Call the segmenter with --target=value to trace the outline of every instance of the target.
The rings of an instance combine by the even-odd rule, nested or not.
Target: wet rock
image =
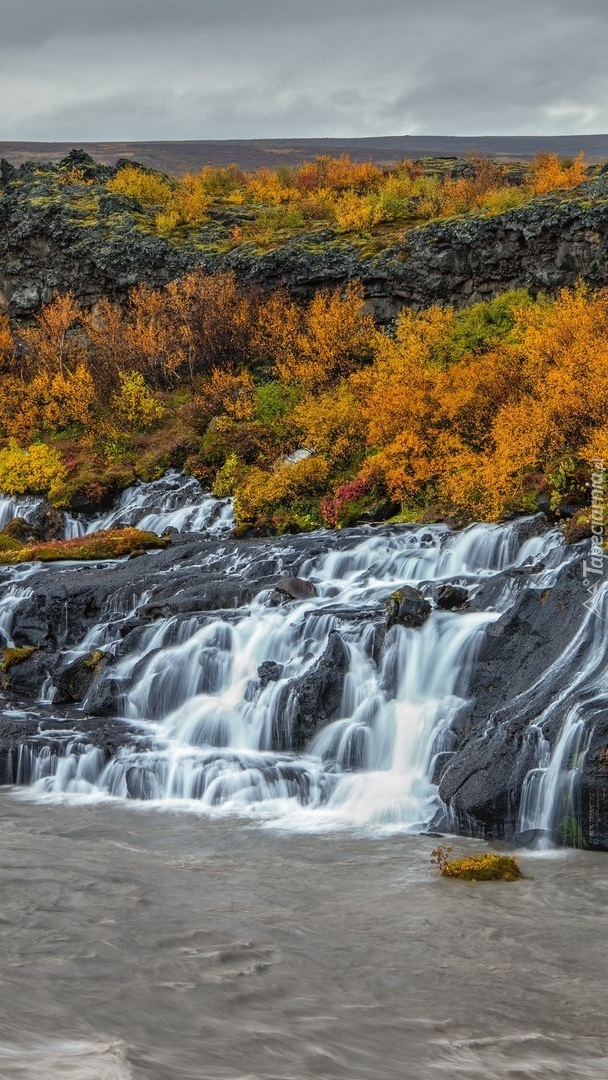
[[[90,689],[96,677],[107,664],[105,655],[102,651],[96,650],[76,659],[70,664],[56,672],[54,676],[54,684],[56,691],[54,702],[58,704],[73,703],[79,703],[83,701]]]
[[[386,603],[387,614],[386,621],[387,630],[394,625],[417,628],[423,625],[431,614],[432,606],[420,591],[410,586],[404,586],[391,594]]]
[[[286,688],[283,707],[275,718],[272,736],[274,750],[303,751],[314,735],[335,717],[341,703],[344,683],[349,664],[348,651],[339,633],[331,631],[325,651],[313,668],[303,676],[290,682]]]
[[[257,672],[261,687],[265,688],[269,682],[278,682],[282,677],[284,669],[282,665],[273,661],[265,661],[258,667]]]
[[[59,540],[64,539],[65,533],[65,522],[63,514],[55,508],[43,502],[33,511],[28,516],[30,521],[35,528],[37,533],[37,538],[43,541]]]
[[[439,793],[460,829],[484,836],[512,835],[517,826],[522,785],[526,775],[537,763],[536,740],[530,737],[530,730],[572,678],[572,669],[559,661],[576,635],[583,617],[584,595],[579,566],[571,563],[561,571],[552,587],[544,589],[522,588],[509,610],[486,629],[478,660],[474,667],[469,690],[471,701],[467,714],[458,718],[458,747],[440,780]],[[586,806],[603,799],[600,776],[590,773]],[[551,726],[545,728],[545,736],[553,745],[565,716],[555,715]],[[586,815],[591,821],[593,813],[591,808]]]
[[[317,595],[317,590],[315,584],[309,581],[298,577],[289,577],[287,576],[280,579],[275,585],[271,599],[276,603],[280,603],[292,600],[300,600],[309,599]]]
[[[509,846],[516,849],[529,850],[534,850],[543,846],[554,846],[559,843],[559,838],[553,833],[548,830],[540,829],[530,829],[524,831],[515,833],[511,838],[509,842]]]
[[[4,650],[2,668],[2,686],[5,691],[21,699],[37,700],[41,693],[42,688],[53,666],[53,657],[47,653],[32,646],[25,646],[20,648]],[[17,654],[14,658],[11,654]]]
[[[578,788],[578,807],[580,816],[581,838],[585,846],[593,849],[608,851],[608,716],[605,709],[596,717],[590,740],[589,747],[583,761]]]
[[[35,760],[41,753],[50,751],[59,756],[64,756],[69,750],[79,755],[95,748],[101,750],[104,762],[110,761],[125,746],[147,747],[150,740],[142,736],[138,728],[125,720],[97,719],[91,720],[78,713],[64,718],[50,717],[41,714],[17,720],[0,717],[0,784],[27,783],[32,779],[32,770],[35,766]]]
[[[437,593],[437,606],[443,609],[450,610],[455,610],[464,608],[467,604],[469,595],[468,589],[466,588],[449,583],[439,586]]]

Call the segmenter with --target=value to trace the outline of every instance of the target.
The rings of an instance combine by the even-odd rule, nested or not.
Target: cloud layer
[[[3,0],[0,22],[0,140],[121,140],[390,135],[395,134],[578,134],[608,131],[608,69],[605,63],[608,17],[606,0],[496,0],[309,0],[84,0]]]

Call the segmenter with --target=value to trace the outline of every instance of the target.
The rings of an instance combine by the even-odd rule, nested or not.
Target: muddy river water
[[[523,856],[523,882],[474,884],[440,879],[428,859],[434,840],[427,837],[280,830],[273,825],[124,803],[38,803],[8,789],[0,792],[0,1076],[4,1080],[342,1080],[489,1080],[510,1078],[607,1080],[608,1074],[608,856],[583,852]],[[478,842],[456,839],[455,850],[482,849]]]

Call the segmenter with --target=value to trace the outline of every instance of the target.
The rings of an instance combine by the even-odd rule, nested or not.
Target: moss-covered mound
[[[440,847],[431,852],[431,860],[438,868],[442,876],[472,881],[482,881],[495,880],[510,881],[518,880],[523,877],[516,858],[488,852],[480,855],[470,855],[460,858],[451,858],[452,847]]]
[[[9,672],[11,668],[28,660],[36,651],[35,646],[24,646],[22,647],[9,647],[4,649],[2,655],[2,660],[0,664],[0,668],[4,674]]]
[[[16,547],[0,548],[0,564],[15,564],[33,561],[90,560],[114,559],[143,552],[149,549],[166,547],[169,542],[169,538],[160,538],[152,533],[130,528],[113,530],[103,530],[81,537],[69,540],[20,545]]]

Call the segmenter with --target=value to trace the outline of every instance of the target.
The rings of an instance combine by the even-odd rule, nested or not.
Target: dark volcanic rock
[[[107,665],[106,657],[100,650],[78,658],[55,673],[53,681],[56,691],[54,702],[58,704],[82,702],[90,690],[95,679]]]
[[[271,682],[279,681],[282,677],[284,668],[283,665],[273,661],[265,661],[258,667],[257,672],[261,687],[264,688]]]
[[[313,668],[302,677],[291,682],[285,689],[285,709],[273,735],[274,749],[303,751],[314,735],[335,717],[341,701],[345,676],[349,665],[348,651],[338,631],[331,631],[325,652]]]
[[[308,599],[317,595],[317,590],[315,585],[311,582],[298,577],[282,577],[276,584],[273,591],[272,599],[278,603],[293,599]]]
[[[388,630],[394,625],[417,628],[423,625],[431,613],[431,605],[420,591],[410,586],[403,586],[392,594],[388,599],[386,605],[387,615],[386,624]]]
[[[114,170],[92,163],[82,151],[75,151],[59,166],[26,164],[17,169],[3,165],[0,207],[0,306],[16,317],[30,316],[57,291],[72,290],[83,305],[91,305],[104,296],[121,299],[138,282],[161,286],[199,265],[206,272],[233,271],[241,282],[265,289],[287,287],[297,298],[308,299],[321,287],[341,287],[351,280],[362,280],[368,302],[382,322],[392,321],[404,305],[420,309],[436,302],[463,305],[495,296],[509,289],[523,287],[533,292],[554,292],[581,279],[596,287],[608,284],[608,177],[601,174],[574,191],[549,194],[505,213],[483,217],[471,215],[417,227],[376,256],[362,257],[359,248],[329,230],[324,238],[317,233],[300,236],[262,255],[247,244],[223,253],[212,245],[230,235],[237,209],[214,215],[214,220],[203,227],[198,241],[175,243],[141,229],[142,208],[135,199],[114,195],[103,186]],[[74,172],[75,183],[66,182]]]
[[[469,594],[467,588],[451,584],[440,585],[437,591],[437,603],[438,607],[448,610],[460,609],[466,606]]]
[[[439,792],[459,826],[487,836],[515,830],[523,779],[536,762],[536,740],[530,736],[530,729],[570,680],[585,651],[585,642],[581,639],[579,657],[574,650],[568,664],[559,664],[563,653],[575,638],[582,619],[584,596],[579,565],[572,564],[563,568],[552,588],[522,590],[512,607],[486,630],[480,655],[474,667],[470,688],[472,703],[466,716],[459,719],[459,747],[441,777]],[[557,714],[544,735],[554,741],[565,716]]]

